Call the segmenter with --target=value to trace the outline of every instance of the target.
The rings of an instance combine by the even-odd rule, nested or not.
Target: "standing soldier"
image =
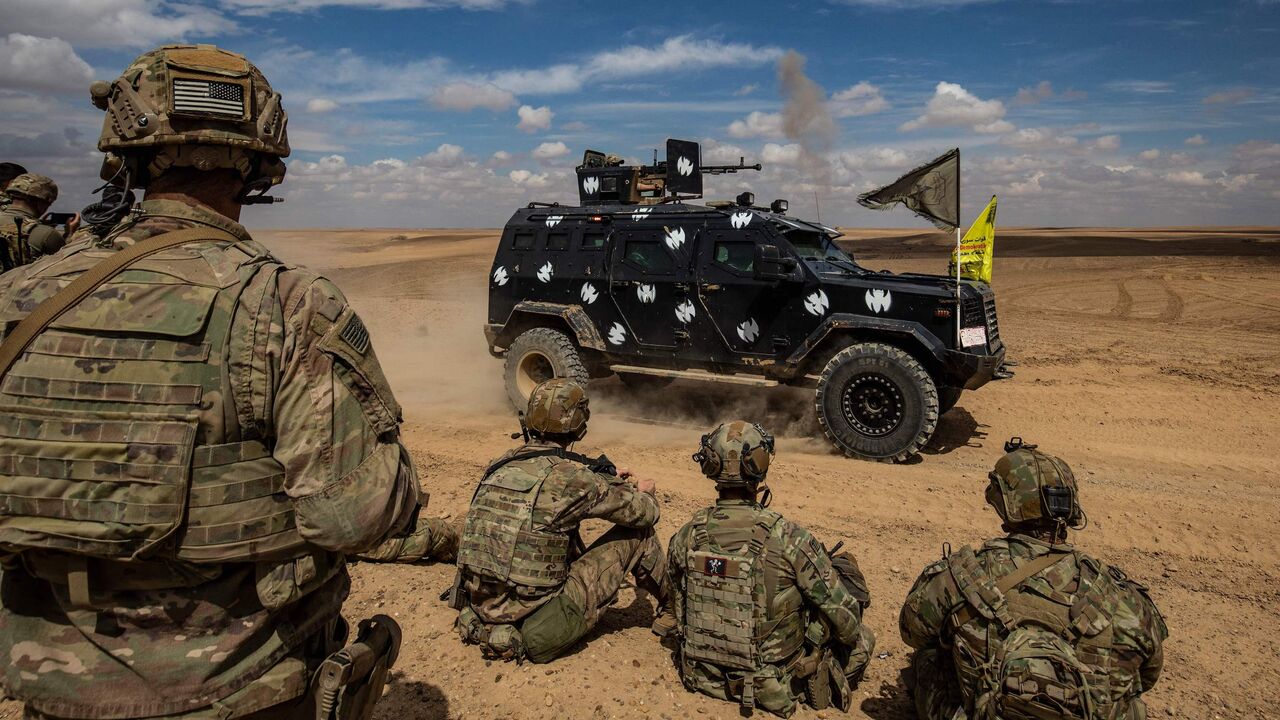
[[[1066,462],[1013,438],[990,475],[985,497],[1001,518],[1007,537],[990,540],[978,551],[965,547],[926,567],[912,589],[900,614],[901,638],[916,650],[912,662],[916,711],[921,720],[1102,720],[1146,718],[1141,694],[1155,686],[1163,665],[1162,642],[1168,636],[1164,621],[1142,585],[1128,578],[1124,572],[1074,549],[1067,541],[1068,528],[1081,528],[1086,518],[1079,504],[1076,480]]]
[[[526,443],[493,463],[480,482],[466,518],[458,560],[459,572],[453,605],[461,610],[457,625],[464,642],[481,645],[485,656],[546,663],[563,654],[595,626],[629,574],[634,576],[638,586],[664,602],[665,557],[653,529],[660,515],[655,482],[617,471],[604,455],[594,460],[568,450],[586,434],[589,412],[586,391],[572,380],[553,379],[536,386],[528,402]],[[583,549],[578,524],[592,517],[615,524],[588,548]]]
[[[86,242],[0,278],[0,547],[5,562],[0,598],[0,690],[26,703],[28,718],[314,718],[312,686],[325,707],[344,689],[340,677],[316,669],[341,667],[346,626],[339,613],[350,584],[342,556],[370,548],[407,523],[417,504],[417,478],[398,437],[400,415],[361,322],[334,285],[309,271],[281,264],[237,222],[249,189],[265,190],[282,178],[289,149],[280,99],[261,72],[241,56],[210,46],[175,45],[145,53],[114,83],[94,83],[93,103],[108,113],[98,147],[108,153],[102,174],[147,190],[138,212],[101,246]],[[393,622],[362,623],[359,644],[384,655],[367,676],[351,665],[350,691],[369,690],[344,702],[375,701],[397,645]]]
[[[875,636],[862,622],[862,611],[870,605],[870,595],[854,558],[846,552],[833,558],[808,531],[766,508],[770,495],[765,479],[774,454],[774,440],[761,426],[740,420],[723,424],[704,437],[695,458],[705,475],[716,482],[717,504],[697,512],[672,538],[668,550],[671,608],[679,645],[678,666],[685,687],[719,699],[739,702],[744,709],[759,707],[783,717],[791,716],[800,700],[818,709],[836,706],[847,712],[852,700],[851,688],[861,679],[874,648]]]
[[[24,173],[12,179],[4,190],[10,202],[0,213],[0,264],[5,272],[27,264],[43,255],[50,255],[61,249],[65,242],[66,235],[55,227],[40,220],[58,196],[58,187],[49,177],[31,173]],[[75,231],[76,223],[68,223],[67,233]]]

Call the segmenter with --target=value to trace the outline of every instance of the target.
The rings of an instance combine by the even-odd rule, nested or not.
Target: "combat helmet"
[[[245,180],[265,188],[282,180],[285,170],[282,159],[291,153],[286,133],[287,115],[282,106],[280,94],[274,91],[261,71],[241,55],[209,45],[167,45],[139,56],[114,82],[96,81],[89,88],[93,104],[107,113],[97,147],[107,154],[101,173],[104,180],[112,181],[123,168],[129,170],[133,184],[142,186],[172,166],[188,166],[203,170],[227,168],[237,169]]]
[[[12,196],[22,196],[49,205],[55,201],[58,195],[58,189],[56,183],[48,177],[33,173],[23,173],[12,179],[6,189],[6,193]]]
[[[1008,528],[1050,528],[1060,525],[1079,527],[1085,518],[1079,504],[1077,483],[1069,466],[1061,459],[1038,450],[1036,445],[1026,443],[1016,436],[1005,444],[1006,454],[998,460],[993,471],[988,474],[989,482],[986,492],[986,500],[996,511]]]
[[[531,393],[524,420],[528,431],[538,436],[558,436],[579,440],[585,435],[590,414],[586,391],[578,382],[564,378],[553,378],[539,384]]]
[[[704,475],[716,481],[717,485],[755,485],[762,481],[766,475],[775,451],[774,438],[757,423],[736,420],[728,423],[723,423],[710,433],[702,436],[698,452],[693,455],[693,459],[698,462]]]

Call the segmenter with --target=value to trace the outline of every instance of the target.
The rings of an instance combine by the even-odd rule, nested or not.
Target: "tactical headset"
[[[739,458],[738,477],[745,482],[757,483],[763,480],[768,470],[771,458],[775,450],[775,439],[758,423],[751,424],[762,439],[761,445],[753,450],[748,442],[743,442]],[[724,427],[723,423],[713,431],[701,437],[699,450],[691,458],[698,462],[704,475],[716,480],[724,470],[724,460],[710,442]]]

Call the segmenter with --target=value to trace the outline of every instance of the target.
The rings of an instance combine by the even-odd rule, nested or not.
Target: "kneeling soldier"
[[[568,449],[585,435],[589,413],[585,389],[571,380],[555,379],[540,384],[531,394],[526,417],[527,442],[495,462],[483,476],[466,517],[458,559],[459,570],[453,605],[460,610],[457,626],[464,642],[481,645],[485,656],[545,663],[563,654],[595,626],[629,574],[663,605],[666,561],[653,529],[660,515],[654,480],[631,479],[628,472],[619,473],[604,456],[593,460]],[[615,526],[584,550],[578,525],[590,517],[612,522]]]
[[[722,425],[704,438],[695,459],[706,476],[716,481],[717,504],[701,511],[672,538],[668,552],[671,609],[679,643],[678,664],[685,687],[714,697],[740,702],[744,708],[759,707],[784,717],[792,715],[799,699],[818,709],[835,706],[847,711],[852,699],[851,688],[862,678],[876,638],[862,623],[862,612],[871,602],[864,580],[854,558],[845,552],[834,559],[808,531],[766,508],[770,495],[764,480],[774,453],[774,439],[758,425],[737,421]]]
[[[1082,527],[1085,517],[1079,505],[1075,478],[1066,463],[1014,438],[990,475],[985,497],[1001,517],[1007,537],[990,540],[978,551],[965,547],[926,567],[910,592],[899,619],[902,639],[917,650],[912,661],[915,705],[921,720],[1005,719],[1068,720],[1134,719],[1147,717],[1140,695],[1156,683],[1162,667],[1162,641],[1168,636],[1164,621],[1143,587],[1118,569],[1073,549],[1067,542],[1067,529]]]

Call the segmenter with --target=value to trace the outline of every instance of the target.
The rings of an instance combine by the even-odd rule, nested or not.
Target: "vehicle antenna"
[[[817,221],[820,225],[821,223],[820,206],[819,201],[818,194],[816,190],[814,190],[815,208],[815,212]]]

